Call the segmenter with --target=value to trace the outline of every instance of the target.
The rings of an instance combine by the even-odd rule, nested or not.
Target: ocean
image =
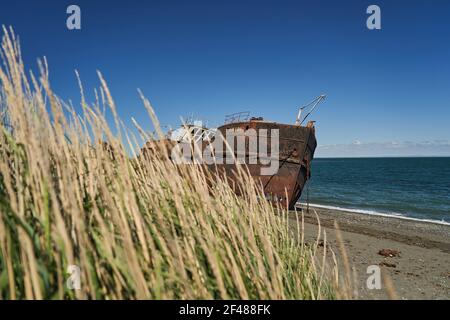
[[[308,202],[319,207],[347,210],[364,214],[390,215],[400,217],[432,221],[450,224],[450,157],[413,157],[409,158],[323,158],[313,159],[311,177],[303,191],[301,199],[302,203]]]

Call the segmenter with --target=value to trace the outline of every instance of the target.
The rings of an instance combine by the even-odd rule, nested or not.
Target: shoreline
[[[450,222],[442,220],[430,219],[425,219],[406,216],[400,213],[391,212],[393,213],[374,211],[376,210],[360,209],[348,208],[336,206],[318,204],[314,203],[310,203],[308,207],[323,209],[338,211],[347,212],[356,214],[376,216],[401,219],[406,220],[436,224],[450,226]],[[305,203],[299,203],[295,206],[298,208],[303,208],[308,205]]]
[[[403,243],[410,244],[427,248],[437,248],[445,252],[450,254],[450,225],[433,223],[427,221],[406,219],[400,218],[396,216],[364,214],[343,210],[313,207],[310,204],[310,212],[306,214],[306,206],[299,207],[304,209],[305,222],[317,224],[316,217],[313,211],[316,211],[319,216],[321,225],[328,227],[334,228],[334,221],[337,222],[341,230],[363,234],[381,239],[388,239]]]
[[[311,205],[308,213],[305,206],[300,206],[297,212],[291,210],[290,215],[291,226],[295,227],[297,218],[303,216],[305,224],[305,242],[316,242],[319,222],[322,231],[326,231],[326,244],[337,254],[338,262],[340,269],[344,270],[340,253],[340,247],[335,226],[337,222],[347,252],[350,264],[357,274],[356,287],[359,293],[357,299],[388,299],[388,294],[383,290],[369,290],[366,285],[367,269],[368,265],[377,265],[381,267],[382,273],[387,275],[391,278],[399,299],[450,299],[450,226],[445,224],[439,224],[400,218],[395,216],[383,216],[357,213],[349,211],[315,207]],[[382,256],[379,252],[384,249],[399,251],[399,256],[389,257]],[[321,240],[325,240],[322,233]]]

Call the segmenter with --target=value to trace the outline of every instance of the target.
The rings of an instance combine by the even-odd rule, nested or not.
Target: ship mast
[[[306,119],[314,110],[320,102],[321,102],[325,99],[326,95],[323,94],[317,97],[309,103],[301,107],[300,107],[297,118],[295,124],[297,125],[301,125]],[[306,114],[304,118],[301,121],[301,116],[304,109],[310,107],[311,107],[310,111]]]

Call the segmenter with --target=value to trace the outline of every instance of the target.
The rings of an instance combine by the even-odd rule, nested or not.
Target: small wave
[[[401,219],[414,221],[431,223],[445,225],[450,225],[450,222],[445,221],[443,220],[425,219],[409,217],[399,213],[394,212],[386,213],[369,210],[349,208],[317,204],[311,204],[310,202],[309,206],[312,207],[328,209],[333,210],[343,211],[362,214],[372,215],[386,217],[392,217]],[[308,204],[299,202],[296,206],[305,206]]]

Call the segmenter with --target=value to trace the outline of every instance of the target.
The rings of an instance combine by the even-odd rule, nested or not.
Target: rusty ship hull
[[[248,120],[250,121],[237,122],[226,124],[218,128],[224,137],[226,134],[227,130],[235,130],[245,135],[246,131],[253,129],[258,133],[265,129],[269,132],[274,129],[278,129],[279,137],[278,168],[274,174],[266,175],[261,174],[262,167],[268,167],[260,163],[251,164],[248,159],[252,156],[247,143],[246,146],[246,164],[253,179],[263,186],[266,199],[285,208],[293,209],[300,197],[303,189],[307,181],[310,177],[311,168],[311,164],[317,144],[315,133],[314,122],[309,122],[306,126],[283,124],[258,120]],[[217,167],[221,170],[226,171],[227,175],[232,181],[235,180],[234,175],[235,164],[218,164]],[[266,145],[270,146],[270,137]],[[257,135],[258,139],[261,137]]]
[[[269,132],[278,128],[278,138],[279,142],[276,171],[272,174],[261,174],[261,169],[269,166],[258,161],[254,164],[248,160],[252,157],[261,159],[261,154],[252,154],[249,147],[249,139],[245,143],[245,163],[252,178],[263,186],[266,199],[275,204],[292,210],[300,197],[303,189],[310,176],[311,164],[317,144],[315,134],[314,122],[308,122],[307,126],[283,124],[261,120],[261,118],[255,120],[239,121],[226,124],[216,128],[224,138],[227,134],[228,129],[239,133],[237,135],[246,135],[249,130],[253,129],[256,134],[258,146],[260,137],[259,132],[264,131]],[[170,155],[172,149],[182,142],[171,138],[158,141],[148,142],[142,151],[142,155],[154,153],[169,152],[169,159],[173,160]],[[225,160],[218,163],[207,165],[201,165],[206,169],[217,170],[225,172],[231,186],[236,185],[236,163],[227,164]],[[198,135],[202,139],[207,128],[197,128],[197,135],[187,129],[186,136],[192,137]],[[271,138],[266,135],[268,148],[267,152],[268,158],[272,158],[271,143]],[[226,142],[221,155],[214,151],[216,157],[225,159]],[[201,145],[203,150],[210,144],[202,140]],[[238,156],[235,144],[234,157]]]

